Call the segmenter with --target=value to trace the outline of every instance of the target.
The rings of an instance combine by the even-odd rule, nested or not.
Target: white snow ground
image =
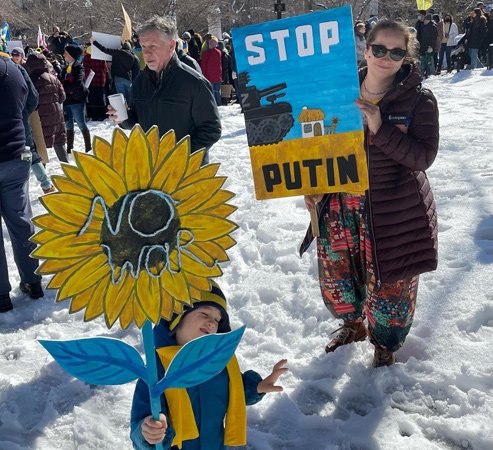
[[[259,404],[249,408],[248,448],[258,450],[298,449],[305,450],[448,449],[493,450],[493,251],[493,71],[477,70],[431,78],[426,84],[438,98],[441,116],[441,142],[438,158],[428,173],[438,205],[440,263],[437,271],[422,276],[414,325],[404,346],[397,354],[398,363],[389,368],[371,369],[372,349],[368,342],[353,344],[327,356],[322,349],[338,323],[323,306],[317,283],[316,256],[313,250],[301,260],[296,253],[309,219],[301,197],[258,202],[254,197],[243,118],[237,106],[221,107],[224,135],[212,151],[211,160],[222,162],[221,173],[229,176],[228,188],[237,193],[234,202],[239,208],[233,217],[240,227],[221,284],[228,297],[233,326],[244,324],[248,327],[238,353],[242,369],[254,368],[265,376],[277,360],[287,357],[291,372],[282,378],[283,394],[270,394]],[[68,315],[68,303],[55,304],[52,290],[42,299],[34,301],[13,289],[14,311],[0,316],[0,449],[129,450],[128,426],[133,384],[109,387],[92,387],[72,378],[58,366],[36,340],[108,336],[120,338],[142,351],[140,332],[134,327],[126,333],[117,328],[107,330],[101,318],[84,324],[82,314]],[[110,139],[112,126],[108,122],[91,124],[92,133]],[[31,190],[35,215],[44,212],[37,198],[42,191],[31,176]],[[7,247],[12,284],[17,287],[19,280],[8,242]],[[50,171],[61,172],[52,151]],[[82,146],[80,133],[75,144]]]

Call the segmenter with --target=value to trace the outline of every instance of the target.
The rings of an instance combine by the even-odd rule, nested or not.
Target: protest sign
[[[258,199],[264,199],[332,192],[364,193],[368,186],[368,180],[362,118],[360,111],[354,102],[360,96],[351,9],[347,6],[326,11],[233,29],[233,39],[239,75],[238,80],[244,113],[256,195]]]
[[[96,32],[92,32],[94,39],[100,44],[107,48],[112,49],[121,49],[121,37],[104,33]],[[98,49],[95,45],[91,45],[91,59],[97,60],[112,61],[112,57]]]

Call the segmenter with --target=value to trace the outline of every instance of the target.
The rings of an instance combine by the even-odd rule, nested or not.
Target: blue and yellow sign
[[[368,179],[361,112],[353,102],[360,96],[351,9],[345,7],[234,29],[233,38],[238,70],[239,91],[241,95],[257,199],[264,199],[329,192],[364,193],[368,186]]]

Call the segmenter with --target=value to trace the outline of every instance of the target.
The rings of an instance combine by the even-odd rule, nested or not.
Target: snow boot
[[[82,131],[85,147],[85,151],[86,153],[91,151],[92,149],[90,131],[89,133],[89,129],[86,129]]]
[[[395,357],[394,353],[383,348],[379,347],[375,347],[374,356],[372,366],[374,368],[389,366],[395,363]]]
[[[69,154],[72,152],[74,143],[74,131],[73,129],[71,130],[67,130],[67,154]]]
[[[367,336],[367,331],[365,326],[362,320],[352,321],[353,322],[344,321],[343,325],[331,334],[337,333],[334,339],[333,339],[326,345],[325,350],[328,353],[332,352],[341,346],[355,342],[365,340]]]

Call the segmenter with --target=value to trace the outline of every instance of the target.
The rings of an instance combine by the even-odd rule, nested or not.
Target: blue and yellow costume
[[[169,389],[161,397],[162,412],[167,416],[168,427],[163,442],[164,449],[203,450],[222,450],[227,446],[241,446],[246,444],[246,405],[256,404],[265,394],[257,394],[257,385],[263,379],[255,371],[240,372],[237,361],[234,356],[224,370],[208,381],[192,388],[182,389]],[[141,426],[144,419],[151,414],[148,386],[139,379],[135,389],[131,413],[131,439],[136,450],[155,449],[154,445],[147,444],[141,432]],[[159,357],[157,358],[159,378],[164,376],[165,369],[179,348],[173,333],[183,315],[175,317],[171,322],[162,320],[154,329],[155,346]],[[218,332],[230,331],[224,295],[214,282],[211,292],[205,294],[202,299],[194,303],[195,308],[208,305],[218,307],[223,318],[219,326]]]

